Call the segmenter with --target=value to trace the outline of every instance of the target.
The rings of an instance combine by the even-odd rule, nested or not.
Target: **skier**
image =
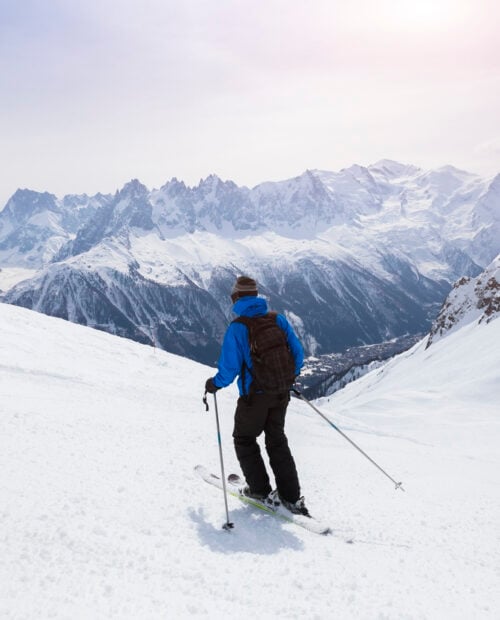
[[[256,385],[254,368],[250,346],[250,328],[241,322],[248,318],[265,317],[268,312],[266,299],[258,296],[257,284],[254,279],[241,275],[236,281],[231,292],[234,313],[241,317],[230,324],[225,334],[218,364],[218,373],[207,380],[205,386],[206,392],[212,393],[231,384],[237,376],[240,396],[236,406],[233,436],[236,454],[247,484],[242,490],[246,496],[271,503],[276,502],[276,492],[282,504],[293,513],[310,516],[300,493],[300,487],[295,463],[288,444],[284,429],[286,411],[290,399],[289,388],[280,393],[267,393]],[[275,321],[286,337],[288,355],[292,356],[292,376],[290,387],[294,379],[300,372],[303,362],[303,348],[286,318],[278,314]],[[265,436],[265,445],[278,490],[272,492],[269,477],[256,439],[263,431]]]

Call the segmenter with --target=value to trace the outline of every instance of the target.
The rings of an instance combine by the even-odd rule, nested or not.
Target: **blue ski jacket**
[[[252,364],[247,327],[243,324],[233,322],[229,326],[224,337],[220,356],[218,362],[218,373],[212,378],[216,387],[223,388],[231,384],[238,375],[238,387],[241,396],[248,394],[252,378],[251,374]],[[264,316],[268,311],[267,302],[263,297],[247,296],[239,299],[233,306],[233,312],[239,316],[254,317]],[[304,354],[302,346],[288,320],[283,315],[277,314],[277,325],[285,332],[290,349],[294,358],[296,375],[300,373],[303,364]],[[245,384],[243,387],[241,373],[244,363],[250,372],[244,372]]]

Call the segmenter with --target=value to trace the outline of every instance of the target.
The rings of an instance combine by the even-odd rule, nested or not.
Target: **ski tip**
[[[210,472],[202,465],[197,465],[194,467],[194,471],[200,475],[200,477],[207,481],[210,479],[220,480],[220,478],[216,475]]]

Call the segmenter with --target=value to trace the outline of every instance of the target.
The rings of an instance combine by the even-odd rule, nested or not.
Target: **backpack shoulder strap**
[[[250,393],[245,393],[246,373],[248,371],[251,377],[252,374],[244,359],[243,360],[242,365],[240,373],[241,383],[242,381],[243,398],[248,401],[251,391],[250,387]],[[253,322],[251,318],[243,316],[239,316],[230,322],[231,324],[236,323],[244,324],[247,328],[249,341],[249,345],[251,348],[251,331]]]
[[[233,319],[232,323],[241,323],[245,325],[250,328],[256,320],[263,318],[273,318],[276,322],[278,313],[274,311],[271,311],[266,314],[261,316],[256,317],[238,316],[237,318]]]
[[[232,323],[240,323],[245,325],[249,328],[252,320],[250,317],[240,316],[239,316],[233,320],[232,319]]]

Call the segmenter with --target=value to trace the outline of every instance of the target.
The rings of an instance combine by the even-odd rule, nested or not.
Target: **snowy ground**
[[[20,268],[12,267],[2,267],[0,270],[0,291],[6,291],[20,282],[26,279],[28,279],[34,276],[37,270],[31,269]]]
[[[0,304],[0,618],[155,619],[197,617],[220,618],[500,618],[500,484],[499,479],[500,321],[465,328],[425,350],[421,344],[322,403],[321,408],[396,479],[403,481],[406,492],[395,491],[390,482],[305,404],[294,400],[289,409],[288,432],[310,510],[330,520],[335,535],[325,538],[253,511],[231,497],[228,502],[235,531],[223,532],[224,504],[220,492],[197,479],[192,467],[200,462],[217,472],[219,467],[213,407],[205,414],[201,399],[204,382],[211,369],[151,348],[19,308]],[[231,388],[218,393],[226,471],[238,471],[230,438],[235,391]]]

